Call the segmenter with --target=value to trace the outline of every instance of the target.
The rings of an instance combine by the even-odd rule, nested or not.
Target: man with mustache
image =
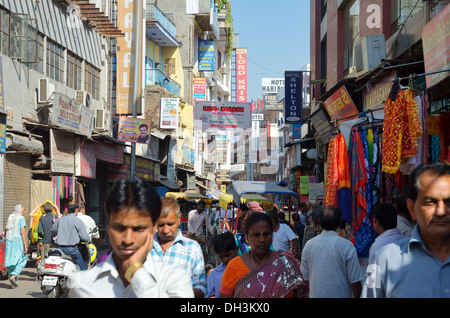
[[[412,217],[417,223],[410,238],[404,239],[390,244],[377,251],[367,269],[366,278],[363,288],[362,297],[375,297],[380,298],[384,297],[419,298],[450,298],[450,166],[442,163],[435,163],[428,165],[420,165],[412,173],[409,178],[407,206]]]

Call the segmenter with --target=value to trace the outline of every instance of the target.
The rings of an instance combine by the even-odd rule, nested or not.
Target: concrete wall
[[[91,109],[103,108],[108,100],[108,62],[107,53],[109,49],[109,40],[99,34],[85,23],[81,23],[74,28],[66,8],[55,1],[49,0],[40,0],[39,2],[32,0],[13,1],[9,0],[0,0],[0,4],[12,12],[26,14],[33,19],[37,19],[38,30],[47,37],[43,40],[51,39],[66,49],[64,54],[67,55],[67,49],[101,70],[100,89],[100,97],[98,101],[91,98],[92,104]],[[47,60],[44,46],[43,65],[43,73],[32,70],[25,65],[4,55],[0,55],[3,63],[4,85],[4,98],[5,106],[10,110],[12,118],[8,118],[7,124],[14,129],[22,130],[22,117],[37,122],[38,114],[36,110],[39,82],[39,78],[49,78],[45,75]],[[73,98],[76,96],[76,91],[66,86],[67,67],[64,63],[64,74],[62,83],[53,80],[49,81],[55,85],[55,91]]]

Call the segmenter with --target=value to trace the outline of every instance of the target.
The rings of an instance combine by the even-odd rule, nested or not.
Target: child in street
[[[221,261],[222,263],[215,268],[211,271],[207,278],[208,292],[208,298],[219,298],[220,296],[219,290],[220,288],[222,277],[226,267],[230,260],[237,256],[238,252],[238,248],[235,241],[234,235],[230,232],[225,232],[215,237],[213,241],[213,247],[215,252]]]

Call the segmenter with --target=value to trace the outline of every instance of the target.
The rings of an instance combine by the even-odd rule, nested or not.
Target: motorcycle
[[[61,249],[55,248],[50,248],[44,261],[43,261],[38,269],[37,276],[38,280],[41,280],[41,291],[49,298],[64,298],[68,296],[69,290],[68,281],[79,269],[70,255],[65,254]],[[82,242],[77,245],[87,269],[91,268],[97,256],[97,250],[95,246],[92,242]],[[97,226],[90,234],[94,233],[99,230]]]

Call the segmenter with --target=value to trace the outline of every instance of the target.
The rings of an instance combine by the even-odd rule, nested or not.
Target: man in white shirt
[[[92,242],[92,239],[97,239],[101,236],[99,236],[99,231],[92,232],[96,228],[96,224],[93,218],[85,213],[85,207],[82,203],[79,206],[78,212],[76,212],[76,216],[82,220],[86,227],[87,232],[89,235]]]
[[[374,228],[378,235],[369,250],[369,263],[373,256],[378,250],[384,246],[399,240],[407,238],[407,236],[403,235],[397,227],[397,213],[393,205],[388,203],[379,203],[374,206],[372,210],[374,218]]]
[[[287,224],[280,223],[278,220],[278,214],[275,209],[268,212],[267,214],[271,217],[273,225],[273,230],[272,243],[274,250],[279,251],[287,252],[289,251],[296,256],[298,256],[298,239],[295,234]]]
[[[139,178],[134,178],[130,180],[123,179],[115,183],[107,197],[105,207],[107,214],[107,229],[112,251],[105,261],[87,271],[76,272],[69,282],[70,292],[69,297],[90,298],[114,298],[149,297],[153,298],[162,297],[180,297],[193,298],[194,294],[189,274],[184,270],[174,265],[155,262],[149,253],[153,245],[153,238],[156,231],[156,223],[161,211],[161,199],[149,182]]]
[[[188,234],[194,235],[198,237],[203,235],[203,225],[205,225],[208,232],[212,234],[213,232],[208,214],[204,212],[206,205],[205,201],[199,200],[197,204],[197,209],[190,211],[188,215]]]
[[[319,216],[320,224],[323,230],[320,235],[315,236],[306,243],[302,252],[301,271],[310,288],[310,298],[359,298],[361,293],[362,286],[361,281],[365,278],[358,260],[356,249],[350,241],[338,236],[336,231],[341,224],[342,213],[338,208],[327,206],[322,209]]]

